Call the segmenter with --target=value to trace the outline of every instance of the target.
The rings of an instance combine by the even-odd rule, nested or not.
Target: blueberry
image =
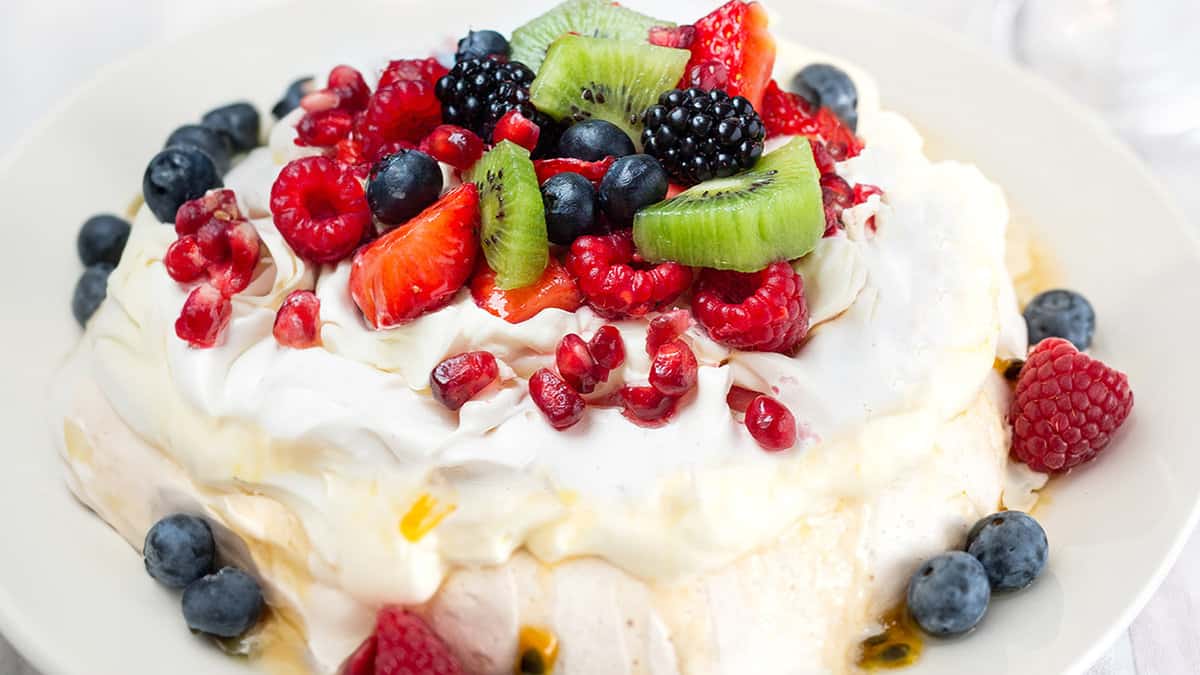
[[[83,264],[89,266],[99,263],[106,263],[115,267],[119,262],[131,230],[130,224],[123,219],[111,214],[99,214],[91,217],[84,222],[77,237],[77,252]]]
[[[282,97],[272,108],[272,115],[277,119],[281,119],[300,106],[300,102],[306,94],[312,91],[314,78],[310,76],[297,79],[290,84]]]
[[[907,595],[907,606],[912,617],[925,632],[937,636],[950,636],[964,633],[975,627],[986,613],[990,599],[990,590],[987,573],[981,563],[974,557],[962,551],[953,551],[938,556],[924,563],[910,579]]]
[[[845,72],[832,65],[819,63],[806,66],[793,78],[792,89],[815,106],[830,108],[853,131],[857,129],[857,114],[858,92],[852,80]]]
[[[202,118],[202,124],[226,136],[229,140],[234,150],[238,152],[246,152],[259,145],[260,119],[257,109],[251,104],[247,102],[235,102],[212,110],[204,114]]]
[[[219,637],[231,638],[242,635],[256,624],[264,609],[264,601],[261,589],[257,581],[242,571],[231,567],[224,567],[217,572],[203,577],[188,585],[182,594],[182,610],[189,628],[195,631]]]
[[[107,287],[107,280],[113,269],[112,265],[102,262],[88,267],[82,274],[75,287],[72,302],[72,312],[79,325],[84,327],[106,297]]]
[[[405,222],[415,216],[438,199],[443,187],[443,174],[437,161],[423,152],[411,150],[393,154],[376,163],[372,169],[367,188],[368,203],[373,213],[382,223],[395,226]]]
[[[150,576],[167,586],[174,588],[183,588],[212,571],[215,555],[215,543],[211,529],[203,518],[186,514],[173,514],[158,521],[146,535],[143,551],[145,567]]]
[[[481,31],[469,31],[467,36],[459,40],[455,59],[455,63],[468,59],[495,56],[502,56],[507,58],[511,53],[510,43],[498,32],[491,30],[483,30]]]
[[[552,176],[541,187],[549,240],[554,244],[569,245],[578,237],[588,233],[594,227],[595,217],[595,191],[591,182],[581,174],[568,172]]]
[[[149,163],[143,177],[143,195],[146,203],[160,222],[172,223],[179,207],[185,202],[203,196],[208,190],[224,186],[214,163],[207,154],[191,146],[174,146],[159,152]]]
[[[173,131],[163,147],[187,146],[196,148],[208,155],[213,162],[219,174],[223,175],[230,169],[233,152],[231,143],[227,137],[209,127],[201,125],[185,125]]]
[[[1036,520],[1024,513],[1017,511],[1006,511],[991,515],[981,520],[972,528],[967,541],[968,552],[980,561],[986,571],[993,591],[1015,591],[1026,587],[1038,577],[1046,566],[1048,557],[1048,541],[1044,530]]]
[[[643,153],[620,158],[612,166],[601,181],[599,193],[599,206],[615,226],[627,226],[631,224],[636,213],[640,209],[663,200],[668,190],[668,178],[664,168],[652,157]]]
[[[1024,317],[1027,324],[1030,344],[1034,345],[1046,338],[1057,337],[1069,340],[1078,350],[1086,350],[1091,344],[1095,330],[1096,318],[1094,310],[1088,300],[1081,295],[1069,290],[1058,289],[1044,292],[1035,297],[1024,310]]]
[[[633,142],[625,132],[613,124],[603,120],[593,119],[576,123],[564,131],[559,141],[559,152],[561,156],[589,161],[599,161],[608,156],[623,157],[637,152]]]

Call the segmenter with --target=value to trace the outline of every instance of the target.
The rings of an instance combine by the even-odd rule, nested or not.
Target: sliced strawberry
[[[497,289],[495,285],[495,272],[485,264],[481,264],[471,283],[472,296],[479,307],[496,316],[514,324],[526,321],[545,309],[556,308],[572,312],[582,306],[583,298],[574,280],[564,267],[552,256],[540,280],[529,286],[507,291]]]
[[[376,328],[385,328],[410,321],[449,302],[468,279],[474,267],[479,250],[477,231],[480,219],[478,189],[469,183],[456,188],[402,227],[395,229],[357,251],[352,264],[349,283],[351,296],[369,324]]]
[[[808,102],[796,94],[782,90],[775,80],[770,80],[765,91],[762,106],[759,110],[767,132],[767,138],[800,135],[813,137],[820,131],[814,111]]]
[[[692,72],[693,67],[709,65],[713,62],[724,64],[728,73],[728,82],[724,90],[732,96],[743,95],[759,110],[762,103],[763,93],[771,76],[775,61],[776,45],[767,28],[768,20],[765,8],[758,2],[747,3],[742,0],[732,0],[695,23],[695,39],[691,48],[692,55],[687,72]],[[694,71],[700,76],[706,71],[701,68]]]
[[[543,183],[552,176],[568,172],[579,173],[598,186],[601,181],[615,161],[615,157],[606,157],[605,159],[593,162],[570,158],[562,158],[539,160],[534,161],[535,170],[537,174],[539,184]]]
[[[817,122],[820,130],[820,134],[825,141],[829,154],[837,161],[843,161],[858,155],[864,149],[864,144],[836,114],[830,108],[821,108],[817,114]]]

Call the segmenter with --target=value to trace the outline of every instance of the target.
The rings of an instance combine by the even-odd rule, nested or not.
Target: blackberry
[[[496,123],[510,110],[516,108],[527,118],[535,122],[542,130],[539,140],[539,149],[550,142],[557,144],[556,126],[550,118],[537,111],[530,101],[529,88],[535,77],[534,72],[522,63],[514,61],[503,62],[488,57],[463,59],[437,82],[435,92],[442,105],[444,122],[467,128],[486,140],[490,140]]]
[[[691,88],[684,90],[674,90],[662,93],[657,104],[647,109],[643,116],[644,126],[641,139],[646,153],[655,156],[677,183],[691,185],[715,178],[723,178],[752,167],[762,155],[765,130],[762,120],[749,101],[740,96],[730,98],[724,91]]]

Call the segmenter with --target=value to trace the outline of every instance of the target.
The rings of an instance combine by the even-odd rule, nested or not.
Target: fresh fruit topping
[[[494,128],[504,115],[514,108],[541,126],[546,121],[529,102],[530,85],[534,80],[534,72],[519,61],[502,62],[487,58],[473,58],[458,62],[436,85],[436,96],[441,102],[442,115],[445,121],[469,129],[484,139],[492,138]]]
[[[370,89],[359,71],[347,65],[340,65],[333,68],[328,76],[326,89],[310,93],[301,101],[301,105],[309,112],[331,108],[335,108],[353,112],[360,112],[366,108],[371,94]]]
[[[594,229],[596,212],[596,197],[594,185],[585,177],[577,173],[559,173],[544,182],[541,187],[545,218],[549,242],[560,245],[569,245],[578,237],[589,233]]]
[[[694,186],[672,199],[643,209],[637,213],[633,230],[639,251],[649,261],[671,260],[690,265],[749,272],[760,270],[772,262],[796,259],[810,252],[825,231],[825,219],[817,171],[807,139],[798,138],[762,158],[752,170],[728,178],[716,179]]]
[[[619,330],[611,324],[606,324],[596,332],[588,343],[588,349],[598,366],[609,372],[621,366],[625,359],[625,350],[624,343]]]
[[[966,633],[976,626],[986,613],[991,595],[987,574],[983,566],[976,558],[962,551],[953,551],[936,556],[921,566],[910,579],[907,594],[907,605],[910,615],[924,632],[937,636],[951,636]]]
[[[561,36],[572,33],[625,42],[645,42],[651,29],[657,26],[672,26],[673,24],[646,16],[607,0],[568,0],[530,22],[515,30],[512,35],[512,58],[525,63],[535,71],[539,69],[550,45]]]
[[[281,99],[272,107],[272,115],[278,120],[286,116],[294,110],[300,107],[301,101],[307,94],[312,92],[314,88],[314,78],[310,76],[298,78],[298,79],[290,83]]]
[[[673,262],[662,263],[655,266],[633,265],[635,258],[632,238],[626,230],[609,235],[579,237],[572,245],[566,261],[567,268],[578,281],[580,289],[588,303],[601,315],[612,318],[638,317],[662,308],[675,300],[690,287],[693,275],[689,268]]]
[[[455,63],[469,59],[493,57],[508,58],[512,51],[509,42],[499,32],[492,30],[482,30],[480,31],[469,31],[467,36],[458,41],[455,57]]]
[[[656,354],[661,346],[678,338],[687,330],[690,324],[690,315],[687,310],[675,310],[656,317],[650,321],[647,329],[646,346],[646,353],[652,357]]]
[[[968,553],[980,561],[986,572],[993,591],[1016,591],[1029,586],[1042,572],[1047,564],[1049,549],[1047,536],[1041,525],[1029,515],[1019,511],[1005,511],[990,515],[977,522],[968,535],[966,548]]]
[[[297,122],[297,144],[307,146],[320,147],[333,146],[348,138],[353,129],[355,120],[354,115],[349,111],[333,108],[308,113]]]
[[[715,178],[724,178],[754,166],[762,155],[765,130],[761,119],[748,100],[740,96],[731,98],[722,90],[691,89],[666,91],[659,98],[657,104],[648,108],[643,116],[644,128],[641,139],[646,152],[657,158],[675,181],[685,185],[692,185]]]
[[[744,273],[710,270],[702,271],[693,301],[693,311],[696,318],[713,340],[735,349],[791,353],[808,333],[808,316],[802,279],[787,262],[778,262],[757,273]]]
[[[434,93],[434,86],[423,81],[399,80],[388,85],[379,87],[370,98],[367,108],[355,128],[362,140],[364,152],[369,158],[379,158],[382,147],[395,142],[418,143],[442,122],[441,107]]]
[[[698,373],[698,362],[691,348],[681,340],[676,339],[660,346],[652,358],[649,376],[649,384],[665,395],[679,397],[691,390],[696,385]]]
[[[180,283],[189,283],[198,280],[204,274],[207,264],[207,260],[201,250],[195,235],[183,235],[169,246],[164,256],[163,261],[169,276],[174,280]]]
[[[825,231],[824,236],[831,236],[843,226],[842,217],[844,210],[854,205],[854,190],[845,179],[834,173],[821,175],[820,182],[823,207],[825,218]]]
[[[787,450],[795,445],[797,438],[797,426],[793,415],[787,407],[776,399],[765,395],[759,395],[750,402],[745,412],[745,424],[752,437],[765,450],[772,452]]]
[[[817,113],[817,121],[821,137],[824,141],[831,157],[837,161],[842,161],[858,155],[862,151],[864,144],[829,108],[820,108]]]
[[[171,588],[181,589],[211,572],[214,564],[216,549],[214,538],[210,527],[204,519],[191,515],[178,513],[163,518],[155,523],[146,534],[143,549],[144,564],[147,571],[152,578]]]
[[[264,598],[258,582],[243,571],[232,567],[224,567],[215,573],[204,576],[187,586],[182,595],[182,609],[186,622],[191,630],[219,637],[234,638],[244,634],[257,623],[264,609]]]
[[[384,225],[395,226],[406,222],[435,202],[441,194],[443,187],[443,174],[437,161],[424,152],[412,150],[394,154],[382,160],[372,168],[366,191],[367,201],[374,216]]]
[[[648,40],[653,45],[664,47],[689,50],[695,41],[696,35],[696,27],[689,25],[672,27],[664,26],[652,26],[649,31]]]
[[[229,297],[246,289],[252,280],[260,257],[260,242],[257,232],[251,224],[244,220],[236,220],[222,225],[219,238],[223,241],[223,248],[227,253],[225,259],[206,257],[209,281],[222,295]],[[198,238],[201,252],[205,251],[202,241]],[[210,226],[206,225],[201,231],[201,234]],[[209,225],[217,223],[214,219]]]
[[[235,152],[247,152],[259,145],[260,129],[260,116],[256,108],[248,102],[242,101],[221,106],[204,114],[202,118],[203,125],[217,132],[226,138]]]
[[[800,135],[814,137],[820,132],[816,119],[815,110],[799,95],[782,90],[775,81],[771,80],[767,85],[760,111],[766,130],[768,139],[780,136]]]
[[[587,343],[578,335],[572,333],[565,336],[560,342],[556,350],[556,365],[560,376],[573,389],[582,394],[588,394],[594,391],[597,383],[607,377],[607,371],[599,367],[594,358],[591,354]]]
[[[233,147],[228,137],[207,126],[190,124],[178,128],[172,132],[163,147],[191,147],[199,150],[209,156],[220,175],[224,175],[230,168],[233,154]]]
[[[191,291],[184,303],[180,314],[175,323],[175,331],[177,336],[197,348],[208,348],[214,346],[232,316],[232,305],[229,299],[213,286],[206,284],[202,284]]]
[[[317,346],[321,343],[320,332],[320,301],[314,292],[307,290],[295,290],[287,296],[278,311],[273,327],[273,334],[279,345],[296,349],[304,349]]]
[[[1128,417],[1135,400],[1125,375],[1080,352],[1067,339],[1047,338],[1036,345],[1030,353],[1016,386],[1011,414],[1013,429],[1012,456],[1039,472],[1061,472],[1094,459],[1109,443],[1112,436]]]
[[[543,203],[534,168],[527,150],[509,141],[501,141],[476,164],[470,178],[478,185],[482,224],[481,243],[488,264],[496,273],[496,286],[504,291],[530,286],[541,278],[550,257]]]
[[[181,205],[175,214],[174,225],[176,234],[180,236],[197,234],[201,227],[215,220],[222,223],[242,219],[235,193],[230,188],[211,191],[200,197],[189,201]]]
[[[858,93],[853,81],[844,71],[830,64],[816,63],[804,67],[793,79],[791,85],[792,90],[802,97],[814,108],[826,107],[839,117],[853,132],[857,128],[857,115]]]
[[[698,88],[704,90],[718,90],[725,91],[729,83],[730,73],[727,65],[722,62],[713,59],[690,64],[685,71],[684,77],[679,84],[680,87],[691,88]]]
[[[73,292],[71,307],[73,315],[82,328],[100,306],[106,296],[108,279],[113,269],[112,265],[103,262],[87,267],[78,280]]]
[[[518,657],[515,673],[519,675],[547,675],[553,672],[559,649],[558,638],[552,631],[540,627],[525,625],[519,630],[517,647]]]
[[[474,184],[465,184],[450,192],[403,227],[392,230],[358,251],[353,260],[349,282],[351,296],[369,324],[376,329],[386,328],[412,320],[449,302],[465,283],[474,268],[478,252],[479,196]]]
[[[497,143],[504,140],[511,141],[531,152],[537,148],[541,131],[538,125],[523,115],[519,109],[512,109],[503,115],[497,123],[493,131],[492,142]]]
[[[632,421],[647,426],[658,426],[667,422],[674,414],[677,407],[678,399],[664,394],[652,386],[625,386],[619,392],[619,396],[622,406],[624,416]]]
[[[201,253],[207,262],[223,262],[229,259],[231,251],[229,239],[226,233],[226,228],[228,224],[236,221],[224,221],[213,218],[201,226],[194,235]]]
[[[594,162],[603,160],[607,157],[617,158],[636,153],[635,145],[625,131],[610,122],[600,119],[590,119],[581,121],[569,127],[561,136],[558,146],[559,153],[562,157]]]
[[[333,263],[349,255],[361,241],[371,222],[371,213],[362,185],[354,175],[331,160],[323,157],[306,157],[289,162],[282,170],[272,187],[270,206],[276,228],[299,257],[314,263]]]
[[[149,163],[143,177],[143,196],[146,204],[160,222],[173,222],[177,211],[184,202],[201,197],[211,189],[222,187],[222,182],[212,159],[202,151],[190,146],[174,146],[160,151]]]
[[[374,675],[462,675],[463,671],[444,642],[420,617],[397,606],[386,606],[378,611],[375,635],[377,641]]]
[[[530,89],[530,99],[537,108],[557,120],[576,123],[591,119],[605,120],[619,127],[631,139],[639,139],[641,132],[641,112],[656,101],[660,93],[674,86],[681,78],[688,56],[687,51],[654,46],[647,43],[626,43],[567,34],[554,42]]]
[[[546,368],[542,368],[535,372],[529,380],[529,389],[531,398],[547,419],[554,429],[563,430],[575,425],[582,419],[586,405],[579,393],[568,385],[562,378]]]
[[[372,632],[346,660],[338,671],[338,675],[375,675],[375,664],[378,648],[378,641],[376,635]]]
[[[483,155],[485,148],[482,139],[469,130],[453,125],[438,125],[420,144],[419,149],[439,161],[450,165],[461,171],[469,170]]]
[[[77,251],[80,259],[85,267],[100,263],[107,263],[115,267],[119,262],[131,231],[131,226],[126,220],[110,214],[100,214],[88,218],[81,227],[77,237]]]
[[[539,183],[544,183],[552,177],[562,173],[577,173],[584,176],[597,187],[615,161],[614,157],[607,157],[600,161],[592,162],[568,158],[562,158],[535,160],[534,164]]]
[[[435,58],[431,57],[424,59],[404,59],[390,61],[381,74],[377,89],[401,81],[419,81],[431,86],[436,85],[437,81],[450,71]]]
[[[668,175],[657,160],[645,153],[618,158],[601,181],[598,192],[600,208],[611,224],[620,227],[627,227],[632,224],[637,213],[647,207],[660,202],[665,198],[668,188]]]
[[[496,273],[485,264],[481,265],[471,282],[471,291],[476,304],[486,311],[513,324],[520,323],[529,319],[546,309],[555,308],[573,312],[582,305],[583,299],[575,281],[563,266],[552,256],[541,278],[533,284],[519,289],[501,290],[495,286]]]
[[[762,101],[762,96],[774,66],[776,45],[767,28],[768,20],[765,8],[757,2],[746,3],[741,0],[732,0],[695,23],[696,35],[692,45],[689,66],[714,62],[723,63],[729,74],[724,90],[731,96],[744,96],[757,110]]]
[[[1035,345],[1047,338],[1055,337],[1070,341],[1079,351],[1090,348],[1095,330],[1096,320],[1095,312],[1089,301],[1082,295],[1073,291],[1062,289],[1044,291],[1032,299],[1023,312],[1028,330],[1029,343]]]
[[[475,351],[452,356],[439,363],[432,371],[430,377],[430,385],[433,398],[450,410],[457,410],[489,386],[499,379],[499,370],[497,361],[492,353],[485,351]]]
[[[725,400],[732,411],[744,413],[749,409],[751,403],[762,394],[759,392],[736,385],[732,385]]]

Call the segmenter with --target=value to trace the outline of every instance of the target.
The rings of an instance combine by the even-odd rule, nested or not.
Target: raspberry
[[[357,130],[362,139],[365,154],[369,157],[375,157],[384,145],[391,142],[402,141],[415,144],[419,142],[441,123],[441,107],[434,93],[433,86],[423,81],[412,81],[400,80],[377,89],[358,123]]]
[[[297,132],[296,145],[320,147],[332,146],[345,139],[349,136],[354,126],[355,119],[352,113],[344,110],[334,108],[325,110],[307,113],[298,123],[296,128]]]
[[[199,248],[195,235],[184,235],[171,244],[164,256],[163,262],[171,278],[180,283],[188,283],[198,280],[203,274],[205,270],[206,260]]]
[[[494,355],[486,351],[477,351],[457,355],[444,360],[433,369],[430,376],[430,384],[433,398],[450,410],[457,410],[498,379],[499,375],[498,363]]]
[[[208,270],[211,284],[224,295],[228,297],[245,290],[252,280],[260,257],[260,242],[256,229],[246,221],[242,220],[224,224],[221,234],[227,258],[223,260],[209,260]]]
[[[586,405],[580,394],[573,389],[561,378],[546,368],[542,368],[533,374],[529,381],[530,396],[552,426],[558,430],[564,430],[576,424],[582,419]]]
[[[338,671],[338,675],[375,675],[375,662],[377,651],[377,637],[373,634],[365,639],[355,651],[347,659]]]
[[[651,386],[624,386],[618,394],[622,404],[624,417],[644,426],[659,426],[666,423],[675,412],[678,399],[664,394]]]
[[[759,395],[750,402],[745,413],[745,423],[751,435],[762,448],[771,452],[786,450],[795,445],[797,437],[797,429],[794,417],[788,408],[774,398],[764,395]]]
[[[588,349],[598,366],[610,372],[623,364],[625,359],[625,350],[623,341],[619,331],[614,325],[605,325],[600,328],[588,343]]]
[[[194,289],[187,298],[175,323],[175,330],[178,337],[186,341],[193,347],[206,348],[214,346],[231,317],[232,307],[230,300],[214,287],[203,283]]]
[[[298,349],[310,348],[320,344],[319,319],[320,299],[310,290],[296,290],[289,294],[278,311],[273,327],[273,334],[280,345]]]
[[[690,269],[677,263],[668,262],[642,269],[643,265],[633,266],[635,259],[632,234],[627,230],[608,235],[579,237],[573,242],[566,261],[567,268],[577,279],[581,291],[590,305],[601,315],[612,318],[639,317],[673,302],[691,285],[693,275]]]
[[[422,81],[430,85],[435,85],[440,78],[446,75],[450,71],[438,62],[436,58],[431,57],[424,59],[404,59],[390,61],[382,73],[377,88],[383,87],[398,81]]]
[[[807,336],[808,316],[802,279],[787,262],[778,262],[756,273],[706,270],[702,273],[693,302],[693,311],[698,321],[715,341],[736,349],[790,353]]]
[[[696,386],[698,370],[697,360],[691,348],[681,340],[673,340],[661,346],[653,357],[649,374],[649,382],[655,389],[668,396],[679,397],[686,393]]]
[[[1094,459],[1109,443],[1112,436],[1128,417],[1134,402],[1126,375],[1078,351],[1068,340],[1050,337],[1038,343],[1031,351],[1018,380],[1010,415],[1013,428],[1012,456],[1039,472],[1061,472]]]
[[[509,140],[531,151],[536,149],[540,135],[540,127],[521,113],[519,109],[513,109],[505,113],[497,123],[493,131],[492,142],[496,144],[503,140]]]
[[[377,644],[374,662],[376,675],[462,675],[462,670],[451,654],[447,646],[420,617],[397,606],[387,606],[378,611],[375,636]]]
[[[484,152],[484,142],[469,130],[453,125],[438,125],[420,144],[419,149],[433,157],[462,171],[468,170],[480,159]]]
[[[685,310],[677,310],[656,317],[650,321],[647,331],[646,344],[646,353],[652,357],[656,354],[662,345],[676,339],[686,331],[690,323],[690,314]]]
[[[284,167],[272,187],[270,206],[276,228],[298,256],[315,263],[335,262],[349,255],[362,239],[371,221],[371,214],[362,185],[354,176],[331,160],[323,157],[306,157],[291,162]]]
[[[178,236],[191,235],[196,234],[200,228],[211,220],[229,221],[243,218],[238,208],[234,191],[230,189],[220,189],[211,191],[199,198],[183,203],[176,212],[175,229]]]
[[[556,350],[556,365],[563,380],[576,391],[582,394],[588,394],[594,391],[597,383],[607,377],[607,371],[599,366],[582,338],[575,334],[568,334],[560,342]]]

